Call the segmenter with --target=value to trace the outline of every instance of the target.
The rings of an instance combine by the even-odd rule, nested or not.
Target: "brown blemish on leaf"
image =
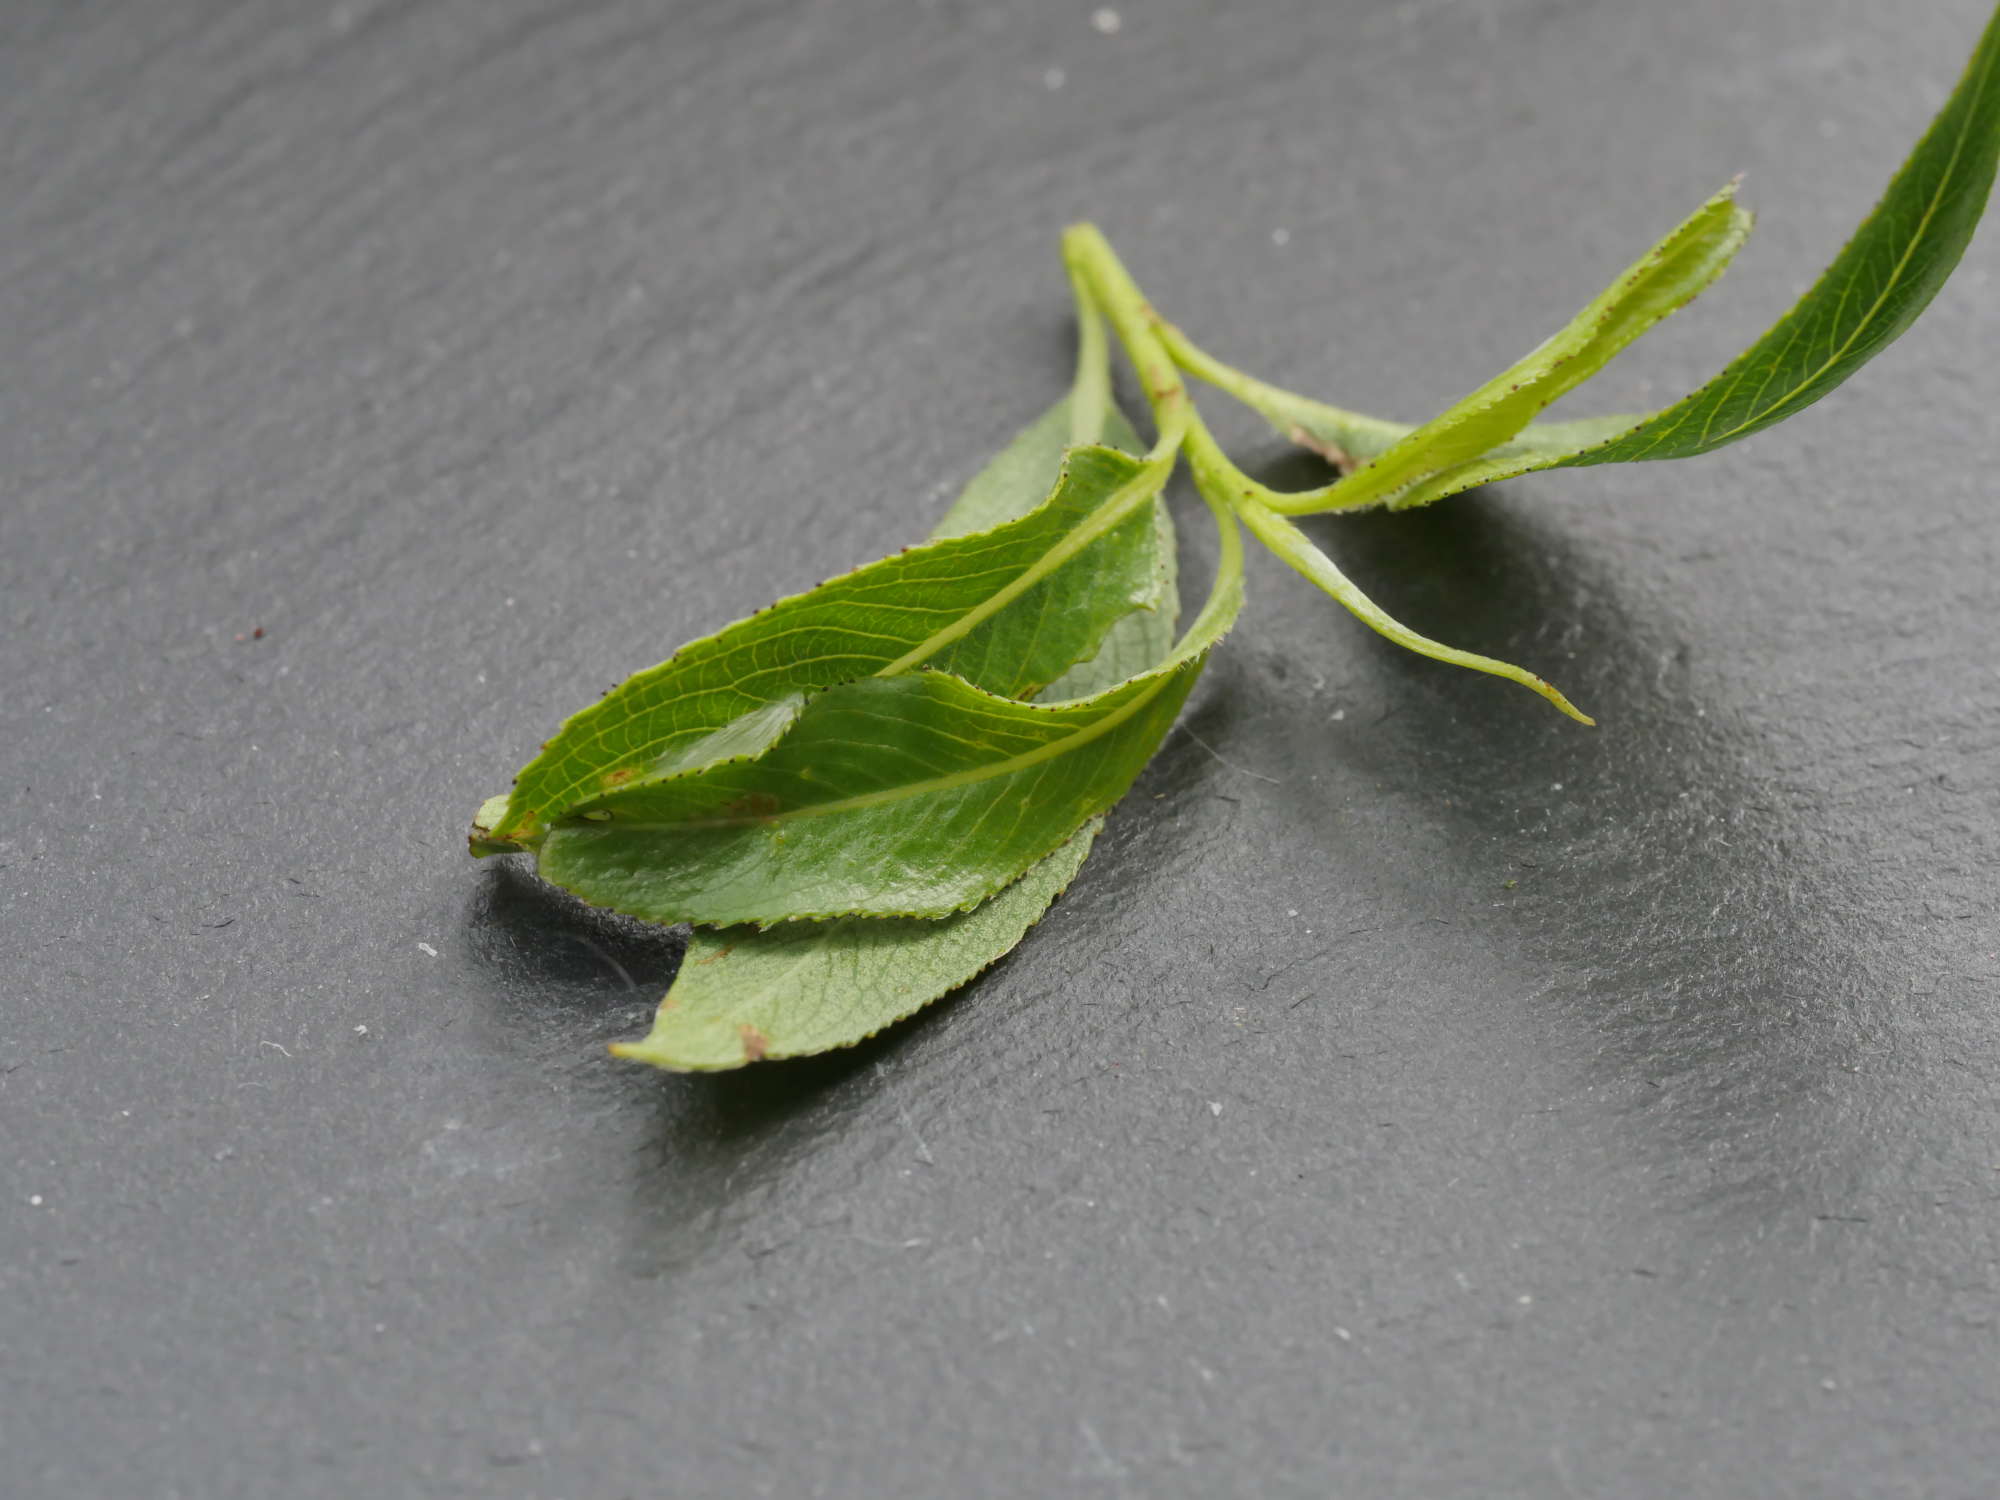
[[[1288,435],[1291,441],[1319,455],[1344,476],[1353,473],[1357,466],[1355,459],[1337,443],[1319,438],[1301,426],[1294,424]]]
[[[524,809],[519,815],[512,818],[503,818],[490,833],[505,839],[516,839],[531,832],[538,827],[538,809]]]
[[[736,945],[732,943],[727,945],[717,952],[697,962],[696,966],[706,966],[720,961],[733,952]]]
[[[769,1048],[768,1038],[755,1027],[743,1022],[738,1028],[746,1061],[753,1062],[761,1060],[766,1056]]]
[[[722,814],[729,818],[763,819],[775,816],[781,809],[780,800],[773,794],[766,792],[752,792],[731,801],[721,809]]]
[[[605,773],[601,779],[603,785],[608,788],[615,788],[629,782],[637,773],[635,768],[629,767],[619,767]]]

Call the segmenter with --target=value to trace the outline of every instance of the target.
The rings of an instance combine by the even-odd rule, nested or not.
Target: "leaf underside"
[[[852,1045],[901,1020],[971,979],[1009,952],[1073,879],[1103,822],[1094,818],[1012,885],[972,910],[943,920],[860,918],[785,924],[766,930],[739,927],[695,934],[671,990],[645,1039],[611,1048],[620,1057],[682,1072],[730,1069],[760,1060],[802,1056]]]

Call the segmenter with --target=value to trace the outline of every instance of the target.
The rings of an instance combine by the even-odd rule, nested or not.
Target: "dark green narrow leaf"
[[[1709,385],[1648,419],[1622,438],[1563,460],[1566,466],[1685,457],[1712,451],[1783,419],[1831,392],[1909,326],[1939,291],[1960,259],[1982,215],[2000,159],[2000,11],[1996,11],[1954,91],[1854,237],[1800,302]]]
[[[1710,383],[1666,409],[1644,416],[1616,416],[1530,426],[1471,462],[1425,477],[1387,498],[1394,509],[1423,504],[1484,484],[1539,470],[1689,457],[1715,450],[1792,415],[1831,392],[1908,327],[1943,286],[1969,243],[1982,215],[2000,159],[2000,12],[1995,13],[1952,94],[1855,235],[1799,303]],[[1393,451],[1416,430],[1249,383],[1245,396],[1281,430],[1297,434],[1310,446],[1360,461]],[[1321,492],[1327,503],[1298,509],[1336,508],[1342,484]]]

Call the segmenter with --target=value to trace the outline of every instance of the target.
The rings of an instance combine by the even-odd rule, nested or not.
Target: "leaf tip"
[[[1535,677],[1530,685],[1566,716],[1587,727],[1597,727],[1595,719],[1579,709],[1558,689],[1544,679]]]
[[[495,830],[502,824],[510,798],[505,794],[486,799],[475,815],[468,837],[468,852],[475,858],[520,851],[524,846],[510,837],[495,835]]]

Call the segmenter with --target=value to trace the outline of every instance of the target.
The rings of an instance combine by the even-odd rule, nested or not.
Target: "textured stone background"
[[[671,975],[676,943],[597,920],[462,852],[462,826],[566,712],[692,634],[921,534],[954,487],[1063,384],[1071,355],[1057,231],[1088,214],[1195,336],[1277,380],[1417,417],[1533,344],[1654,236],[1739,168],[1763,230],[1725,284],[1607,379],[1605,405],[1677,395],[1789,303],[1856,222],[1956,75],[1984,0],[1136,2],[1107,37],[1082,4],[13,1],[0,10],[0,320],[8,343],[0,562],[0,1441],[12,1494],[35,1497],[672,1496],[1983,1496],[2000,1466],[2000,958],[1992,415],[2000,396],[1994,230],[1913,334],[1859,380],[1794,423],[1706,461],[1535,478],[1414,515],[1318,526],[1368,588],[1420,629],[1545,670],[1603,722],[1584,732],[1516,689],[1395,653],[1261,556],[1248,617],[1073,891],[1013,958],[946,1006],[851,1055],[720,1079],[668,1079],[608,1061]],[[1223,430],[1267,477],[1306,483],[1311,469],[1232,413]]]

